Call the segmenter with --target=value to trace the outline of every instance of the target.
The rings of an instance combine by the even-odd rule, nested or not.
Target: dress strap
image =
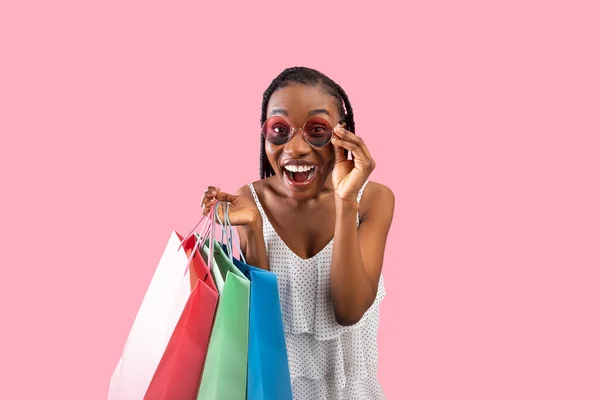
[[[360,204],[361,199],[364,191],[369,181],[367,180],[363,185],[360,190],[358,194],[357,199],[358,203]],[[359,212],[357,212],[357,228],[360,224],[360,219]]]
[[[369,182],[370,181],[366,181],[361,188],[358,194],[357,199],[358,203],[360,203],[363,193],[366,187]]]
[[[253,183],[249,183],[248,185],[251,191],[258,209],[260,213],[263,220],[264,221],[268,221],[264,210],[258,198],[257,194],[253,185]]]

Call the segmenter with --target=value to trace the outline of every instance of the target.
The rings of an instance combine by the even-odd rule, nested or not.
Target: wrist
[[[262,220],[258,221],[258,222],[246,225],[240,226],[241,230],[241,234],[244,238],[244,246],[243,251],[248,264],[264,270],[269,270],[268,261],[266,251],[266,244],[265,244],[262,226]]]
[[[263,231],[262,219],[259,219],[247,225],[241,225],[240,227],[248,237],[254,237],[258,235],[262,235]]]
[[[336,194],[335,199],[335,204],[336,212],[340,213],[340,212],[344,213],[345,212],[353,212],[355,213],[359,211],[359,204],[357,199],[355,195],[352,200],[343,199],[339,197]]]

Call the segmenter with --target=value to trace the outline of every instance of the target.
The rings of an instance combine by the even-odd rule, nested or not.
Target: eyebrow
[[[318,114],[325,114],[329,116],[330,116],[330,113],[325,109],[317,109],[310,111],[308,114],[308,116],[312,116]]]
[[[287,111],[283,109],[273,109],[271,112],[271,116],[276,115],[282,115],[287,116],[289,115]]]
[[[316,109],[309,112],[308,111],[308,116],[312,116],[318,114],[325,114],[329,116],[330,116],[330,113],[325,109]],[[280,115],[289,116],[288,112],[286,110],[282,109],[273,109],[270,114],[271,116],[276,115]]]

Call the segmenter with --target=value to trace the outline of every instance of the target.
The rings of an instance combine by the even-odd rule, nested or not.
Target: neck
[[[333,199],[334,190],[333,186],[332,175],[329,173],[326,179],[318,190],[310,195],[302,196],[290,196],[289,193],[284,190],[281,180],[278,176],[271,177],[270,182],[271,189],[279,196],[281,196],[290,207],[301,209],[312,206],[316,203],[319,203],[328,199]]]

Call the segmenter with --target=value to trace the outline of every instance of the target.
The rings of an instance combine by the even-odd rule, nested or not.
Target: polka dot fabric
[[[268,219],[252,185],[249,185],[263,220],[263,229],[270,269],[277,275],[294,400],[373,400],[385,399],[377,377],[378,363],[377,332],[379,324],[379,307],[385,295],[384,279],[381,276],[375,302],[358,323],[349,327],[340,326],[335,319],[331,298],[330,272],[333,243],[332,239],[319,253],[308,259],[303,259],[292,252],[278,235]],[[357,195],[359,203],[367,182]],[[360,221],[357,215],[357,227]]]

